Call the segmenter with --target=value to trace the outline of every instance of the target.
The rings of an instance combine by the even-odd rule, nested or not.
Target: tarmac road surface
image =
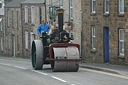
[[[128,85],[128,77],[118,74],[105,72],[94,70],[84,68],[80,68],[78,72],[52,72],[51,67],[50,65],[44,65],[44,68],[41,70],[33,70],[32,66],[31,65],[31,61],[29,59],[11,58],[0,58],[0,85]]]

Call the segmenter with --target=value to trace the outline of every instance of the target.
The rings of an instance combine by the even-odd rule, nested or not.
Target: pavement
[[[80,67],[85,68],[96,70],[110,73],[118,74],[126,76],[128,76],[128,66],[123,66],[117,65],[107,64],[109,63],[105,64],[93,63],[84,63],[80,64]]]
[[[79,67],[80,66],[82,68],[90,69],[100,71],[111,73],[118,74],[126,76],[128,76],[128,66],[127,66],[113,65],[108,63],[104,64],[96,63],[80,63]],[[4,58],[13,59],[17,59],[15,60],[19,59],[24,60],[29,62],[32,61],[28,58],[14,57],[9,57],[5,56],[7,57],[1,57],[0,55],[0,58]]]

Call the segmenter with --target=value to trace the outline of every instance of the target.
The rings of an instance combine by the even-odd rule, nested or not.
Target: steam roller
[[[32,63],[32,67],[36,70],[40,70],[42,69],[44,64],[51,64],[51,68],[53,72],[77,72],[79,68],[79,62],[83,59],[81,58],[80,57],[80,45],[78,44],[72,43],[71,40],[73,40],[73,35],[71,33],[67,33],[67,32],[63,30],[63,15],[64,11],[63,9],[59,9],[58,11],[57,9],[58,15],[58,20],[59,28],[54,29],[51,33],[43,32],[41,32],[42,36],[40,38],[42,39],[38,40],[34,40],[32,44],[31,59]]]

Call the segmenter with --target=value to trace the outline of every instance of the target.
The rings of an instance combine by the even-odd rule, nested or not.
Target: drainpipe
[[[22,31],[21,29],[22,33],[22,56],[24,56],[24,52],[23,47],[24,49],[23,44],[23,19],[22,18],[23,14],[22,13],[23,13],[22,9],[22,5],[21,3],[21,27]]]
[[[83,38],[83,17],[82,4],[82,0],[81,1],[81,57],[85,57],[83,55],[82,49],[83,51],[83,40],[82,42]]]
[[[5,37],[6,29],[5,25],[6,27],[5,22],[5,14],[4,17],[4,51],[6,55],[6,49],[5,51],[6,46],[5,48],[6,44],[5,46],[6,42],[6,35]]]

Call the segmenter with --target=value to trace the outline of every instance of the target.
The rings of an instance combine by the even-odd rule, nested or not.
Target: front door
[[[105,50],[104,54],[105,58],[105,63],[109,62],[109,31],[108,27],[105,27],[104,30],[104,52]]]

